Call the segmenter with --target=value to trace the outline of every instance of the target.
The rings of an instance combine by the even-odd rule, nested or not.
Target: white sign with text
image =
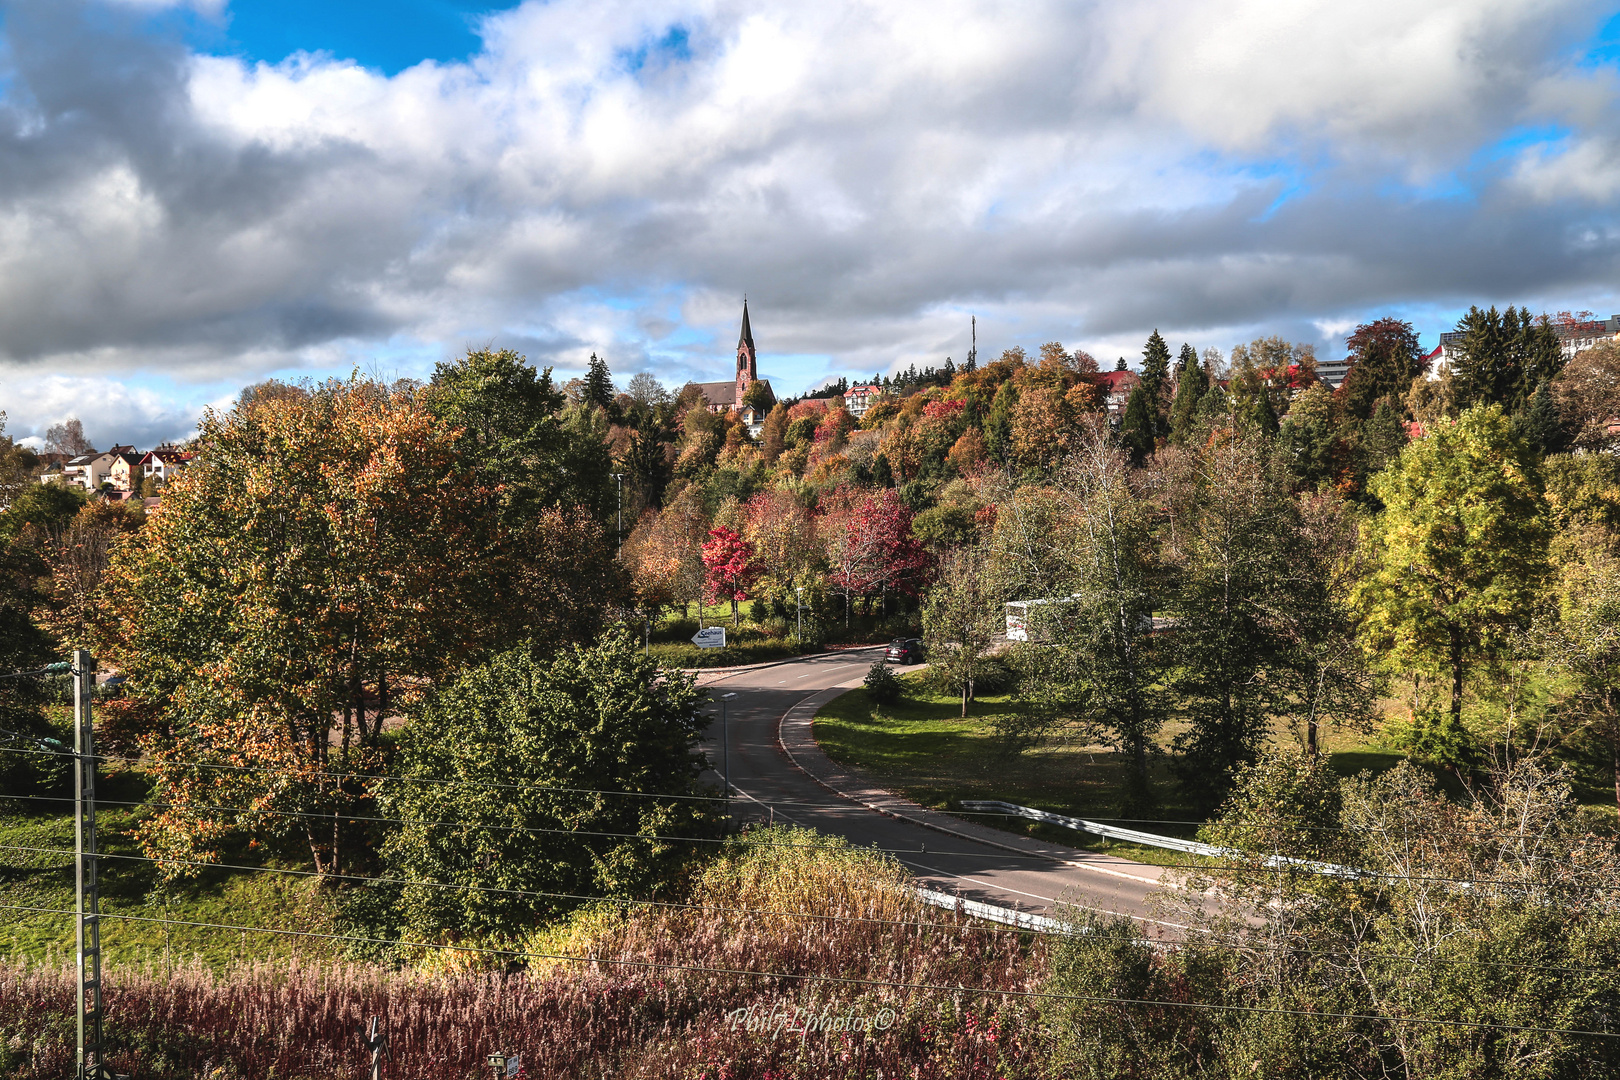
[[[700,648],[723,648],[726,643],[725,628],[721,626],[713,626],[700,629],[691,641]]]

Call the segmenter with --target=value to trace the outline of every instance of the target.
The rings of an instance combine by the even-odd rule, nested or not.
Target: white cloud
[[[726,367],[739,293],[754,296],[762,349],[805,358],[788,374],[808,381],[831,365],[865,372],[964,350],[968,312],[986,315],[981,354],[1058,337],[1109,358],[1157,324],[1202,347],[1278,330],[1313,340],[1378,305],[1518,299],[1607,291],[1616,269],[1615,78],[1568,58],[1601,10],[1583,0],[1441,0],[1429,4],[1149,0],[1132,5],[834,0],[816,5],[705,0],[532,2],[484,20],[485,50],[466,64],[425,63],[391,76],[314,54],[271,65],[193,54],[138,27],[82,18],[76,2],[19,0],[5,22],[9,93],[0,103],[0,346],[17,370],[112,378],[150,372],[213,387],[290,369],[346,368],[372,351],[417,369],[467,344],[518,343],[537,360],[575,368],[595,348],[624,373],[648,366],[673,382]],[[1476,165],[1483,148],[1537,123],[1571,129],[1567,147],[1532,148],[1496,173]],[[1409,184],[1452,175],[1469,199],[1423,199]],[[166,418],[163,403],[135,395],[128,407]]]

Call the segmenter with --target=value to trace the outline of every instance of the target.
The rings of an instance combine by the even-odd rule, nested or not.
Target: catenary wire
[[[429,821],[329,812],[292,811],[218,806],[203,804],[173,804],[97,799],[98,805],[159,809],[185,809],[318,820],[329,823],[335,818],[352,823],[416,825],[541,835],[579,836],[652,842],[725,844],[729,837],[687,837],[564,829],[549,829],[460,821]],[[1492,885],[1520,889],[1579,889],[1593,891],[1620,891],[1620,886],[1586,882],[1539,882],[1489,878],[1467,879],[1441,876],[1392,873],[1353,868],[1362,878],[1474,886]],[[984,853],[941,850],[886,848],[874,845],[860,846],[860,850],[895,856],[901,860],[918,855],[1042,861],[1068,861],[1051,854]],[[1198,871],[1225,869],[1248,873],[1303,874],[1314,876],[1341,876],[1289,866],[1256,866],[1222,867],[1204,863],[1171,862],[1152,865],[1167,869]],[[0,793],[0,798],[72,802],[72,797],[25,795]],[[760,846],[793,849],[819,847],[814,844],[759,842]]]
[[[1029,934],[1030,929],[972,923],[944,923],[769,909],[574,894],[360,875],[321,873],[317,871],[199,861],[159,859],[151,857],[98,852],[95,857],[153,864],[170,864],[244,872],[269,873],[344,881],[433,887],[449,890],[678,910],[815,919],[828,922],[851,922],[950,930],[966,929],[1001,934]],[[1573,974],[1613,974],[1609,969],[1434,957],[1383,956],[1378,960],[1408,963],[1425,963]],[[1175,949],[1209,949],[1275,952],[1254,944],[1200,941],[1173,942]],[[0,849],[70,856],[77,854],[71,849],[46,848],[0,843]],[[1334,956],[1338,954],[1320,950],[1297,950],[1311,956]],[[1160,946],[1165,942],[1144,938],[1138,944]]]
[[[205,929],[262,933],[403,948],[428,948],[489,955],[656,970],[822,982],[893,989],[993,995],[1029,999],[1062,1000],[1138,1006],[1184,1008],[1202,1011],[1287,1015],[1307,1018],[1401,1023],[1548,1034],[1574,1035],[1602,1038],[1620,1038],[1620,1033],[1420,1017],[1398,1017],[1374,1014],[1281,1009],[1258,1006],[1242,1006],[1036,991],[1026,991],[880,980],[807,973],[795,973],[617,959],[426,942],[409,942],[382,938],[116,914],[101,914],[99,918]],[[0,904],[3,909],[62,915],[77,914],[73,910],[6,904]]]
[[[708,796],[569,787],[560,785],[514,784],[491,781],[338,771],[321,773],[321,779],[341,782],[347,780],[372,780],[444,785],[467,784],[483,789],[508,790],[526,792],[550,792],[694,802],[721,802],[735,805],[735,800],[725,795]],[[1364,833],[1386,831],[1368,827],[1306,825],[1288,821],[1226,822],[1204,822],[1176,819],[1140,819],[1087,814],[1091,821],[1139,824],[1165,824],[1200,828],[1215,825],[1229,829],[1264,829],[1279,828],[1312,832]],[[222,771],[256,773],[273,776],[308,776],[306,771],[259,765],[234,765],[193,761],[165,761],[168,765]],[[939,810],[923,807],[925,811],[963,818],[1005,818],[1063,828],[1055,823],[1041,822],[1008,811],[972,811],[956,808]],[[764,807],[826,807],[825,801],[749,798]],[[0,751],[58,757],[81,757],[70,750],[57,751],[0,746]],[[1508,830],[1468,830],[1468,835],[1479,837],[1529,837],[1537,834]],[[100,754],[89,756],[94,761],[135,765],[151,759]]]

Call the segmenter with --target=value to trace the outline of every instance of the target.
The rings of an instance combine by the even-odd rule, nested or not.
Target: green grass
[[[1150,782],[1159,806],[1152,821],[1118,821],[1129,762],[1111,749],[1077,739],[1057,739],[1045,747],[1012,756],[1001,750],[990,719],[1008,709],[1009,696],[984,697],[970,703],[968,717],[962,719],[960,698],[927,690],[920,675],[904,676],[908,697],[893,706],[877,707],[862,688],[851,691],[824,705],[814,721],[814,733],[823,750],[836,762],[858,770],[886,788],[929,808],[959,813],[962,799],[998,799],[1065,815],[1104,820],[1149,832],[1192,839],[1202,818],[1182,800],[1166,756],[1150,759]],[[1190,857],[1178,852],[1110,841],[1067,829],[1011,818],[986,817],[973,819],[1010,832],[1159,865],[1184,864]],[[1336,737],[1328,746],[1330,766],[1343,775],[1384,771],[1404,759],[1402,754],[1372,746],[1359,737]],[[1162,736],[1167,741],[1180,727],[1171,723]]]
[[[960,698],[926,691],[919,675],[905,676],[908,697],[893,706],[877,707],[862,688],[850,691],[824,706],[815,719],[814,733],[823,750],[837,763],[859,770],[886,787],[922,805],[939,810],[959,812],[963,799],[998,799],[1070,816],[1105,818],[1119,814],[1127,763],[1112,750],[1072,739],[1057,739],[1047,746],[1013,756],[1002,751],[989,719],[1007,709],[1009,699],[1006,695],[982,697],[970,703],[968,718],[962,719]],[[973,819],[1014,833],[1159,864],[1184,863],[1187,857],[1180,853],[1111,841],[1066,829],[1018,819],[987,817]],[[1174,823],[1192,821],[1191,810],[1180,803],[1165,759],[1157,758],[1150,767],[1162,822],[1128,825],[1148,831],[1191,837],[1196,827]]]
[[[107,807],[98,813],[100,860],[100,908],[106,914],[192,922],[329,932],[333,925],[329,898],[313,888],[313,879],[298,876],[212,869],[162,888],[155,867],[135,858],[142,853],[131,834],[138,810]],[[151,962],[179,964],[194,958],[218,970],[244,959],[339,956],[337,943],[315,939],[109,919],[103,921],[102,942],[105,963]],[[49,810],[0,816],[0,904],[71,911],[74,906],[73,821],[70,813],[51,812],[51,804],[34,803]],[[6,910],[0,921],[0,955],[40,960],[71,958],[76,950],[72,915]],[[141,780],[129,772],[116,772],[103,780],[100,796],[110,801],[132,801],[142,796]],[[264,860],[239,847],[220,861],[298,868],[298,863]]]

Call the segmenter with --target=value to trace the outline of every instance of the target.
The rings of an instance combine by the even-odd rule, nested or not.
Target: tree
[[[693,753],[708,720],[700,711],[706,696],[687,675],[659,669],[628,634],[616,630],[591,647],[572,647],[546,662],[519,648],[496,656],[437,690],[403,733],[398,760],[402,779],[381,790],[381,813],[402,820],[380,847],[385,875],[422,884],[378,886],[402,932],[423,941],[448,932],[512,942],[578,903],[535,893],[647,898],[668,887],[692,853],[692,844],[662,838],[714,836],[719,823],[709,803],[698,800],[703,759]]]
[[[708,537],[702,548],[702,559],[706,571],[705,590],[707,600],[730,600],[733,625],[738,621],[738,601],[748,598],[749,589],[760,574],[760,568],[756,561],[753,545],[729,528],[716,527],[709,530]]]
[[[1381,400],[1364,430],[1361,444],[1362,458],[1365,470],[1368,475],[1376,474],[1397,461],[1408,440],[1406,428],[1397,411],[1387,400]]]
[[[76,457],[93,452],[94,448],[84,435],[82,423],[77,417],[71,417],[61,423],[55,424],[48,428],[45,437],[45,449],[47,453],[62,454],[71,457]]]
[[[632,585],[640,605],[654,611],[666,604],[678,604],[685,615],[688,604],[698,600],[700,625],[706,571],[702,559],[702,546],[707,538],[709,521],[702,507],[700,492],[688,485],[660,512],[649,512],[632,532],[625,544],[621,559],[630,570]]]
[[[610,410],[615,396],[615,389],[607,363],[593,352],[590,357],[584,383],[583,401],[587,404]]]
[[[632,376],[627,387],[627,392],[631,398],[639,404],[649,407],[654,407],[670,403],[672,399],[669,392],[656,377],[647,372],[639,372]]]
[[[1325,384],[1317,383],[1302,393],[1279,425],[1277,445],[1294,484],[1301,489],[1314,490],[1333,479],[1336,471],[1336,452],[1338,443],[1334,424],[1335,403],[1331,392]]]
[[[1222,800],[1233,767],[1254,759],[1273,717],[1284,710],[1284,686],[1277,673],[1288,664],[1287,639],[1276,613],[1295,606],[1289,594],[1291,538],[1297,534],[1296,507],[1266,455],[1267,440],[1252,436],[1215,440],[1200,453],[1179,458],[1169,471],[1170,545],[1166,555],[1177,573],[1172,609],[1175,619],[1172,694],[1187,715],[1190,727],[1173,741],[1181,756],[1176,766],[1186,790],[1197,804],[1210,809]]]
[[[1155,451],[1154,429],[1155,425],[1151,393],[1144,384],[1138,384],[1129,396],[1119,432],[1120,442],[1130,453],[1133,464],[1140,465]]]
[[[1482,311],[1474,305],[1455,327],[1463,336],[1452,365],[1456,407],[1465,409],[1475,404],[1498,404],[1512,416],[1523,409],[1541,382],[1556,378],[1563,366],[1561,343],[1545,317],[1533,319],[1526,308]]]
[[[826,540],[830,584],[845,596],[846,626],[856,597],[868,597],[894,589],[915,596],[925,583],[932,561],[920,542],[912,534],[913,517],[895,489],[884,489],[865,495],[846,490],[834,493],[829,510],[823,514],[820,527]]]
[[[1620,813],[1620,561],[1600,537],[1587,534],[1578,545],[1570,544],[1570,556],[1559,569],[1556,581],[1556,611],[1543,619],[1541,631],[1545,656],[1553,668],[1566,674],[1572,685],[1570,712],[1608,744],[1616,809]]]
[[[1549,383],[1545,380],[1540,383],[1525,409],[1514,418],[1515,431],[1533,453],[1539,456],[1560,452],[1567,447],[1567,439],[1559,409],[1552,395]]]
[[[985,423],[985,442],[989,454],[998,461],[1005,462],[1010,459],[1013,448],[1012,444],[1013,422],[1018,400],[1018,391],[1010,378],[998,388]]]
[[[1184,343],[1178,360],[1176,378],[1176,389],[1170,415],[1170,441],[1178,445],[1186,442],[1191,434],[1198,403],[1208,388],[1207,376],[1199,363],[1197,355],[1190,345]]]
[[[1423,373],[1425,364],[1418,336],[1409,322],[1388,317],[1358,326],[1346,339],[1350,368],[1337,393],[1343,405],[1344,415],[1363,422],[1372,415],[1379,402],[1390,397],[1403,398],[1415,379]]]
[[[1620,418],[1620,342],[1609,340],[1578,353],[1551,383],[1551,390],[1572,445],[1578,449],[1595,450],[1612,448],[1620,438],[1620,433],[1610,430],[1616,418]]]
[[[1367,645],[1394,663],[1450,676],[1450,723],[1460,727],[1465,678],[1472,664],[1499,655],[1510,628],[1527,625],[1547,574],[1548,520],[1533,461],[1500,406],[1480,405],[1467,410],[1455,424],[1444,424],[1406,449],[1398,464],[1375,477],[1369,487],[1387,509],[1363,527],[1372,570],[1354,589],[1354,602],[1363,619]]]
[[[967,715],[968,702],[973,698],[975,681],[984,672],[985,656],[1004,623],[1002,602],[991,581],[983,552],[969,546],[950,553],[943,562],[938,582],[930,589],[923,611],[923,631],[931,666],[943,672],[946,679],[960,690],[963,718]]]
[[[1062,533],[1067,574],[1063,591],[1071,596],[1071,602],[1053,606],[1060,646],[1071,654],[1071,667],[1088,685],[1093,712],[1131,763],[1132,777],[1125,810],[1131,815],[1150,806],[1147,752],[1165,714],[1160,688],[1163,660],[1152,639],[1153,585],[1156,574],[1150,506],[1134,488],[1124,457],[1107,445],[1103,430],[1092,428],[1059,480],[1072,525]]]
[[[1170,355],[1168,346],[1156,328],[1144,346],[1141,378],[1157,425],[1160,415],[1164,409],[1169,389],[1170,373]],[[1154,435],[1159,434],[1155,427]]]
[[[129,677],[129,692],[162,717],[144,759],[165,809],[142,823],[138,835],[152,857],[206,862],[218,858],[220,840],[229,833],[278,834],[300,823],[317,872],[339,872],[352,836],[342,814],[366,793],[348,774],[376,768],[384,720],[431,683],[491,646],[524,635],[527,574],[562,577],[579,559],[575,549],[510,543],[495,504],[461,445],[462,430],[441,422],[410,395],[392,395],[374,382],[326,383],[304,398],[272,398],[226,414],[205,412],[197,442],[199,452],[135,542],[115,545],[99,608],[95,650]],[[244,766],[243,770],[202,768],[192,763]],[[282,809],[314,816],[276,817]]]
[[[68,649],[89,647],[89,640],[96,617],[98,594],[116,542],[145,524],[145,511],[126,502],[95,501],[83,506],[69,523],[31,528],[29,539],[40,555],[48,575],[42,591],[46,594],[34,612],[39,625]]]

